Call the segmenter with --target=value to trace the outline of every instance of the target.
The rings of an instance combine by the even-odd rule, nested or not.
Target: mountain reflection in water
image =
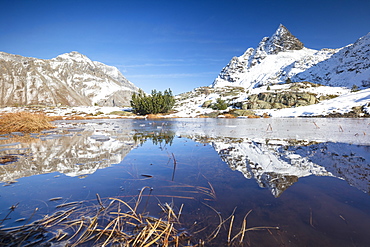
[[[133,135],[129,133],[130,129],[122,128],[118,137],[113,126],[91,125],[86,125],[86,130],[73,127],[68,125],[52,131],[48,131],[42,135],[32,137],[36,140],[32,140],[27,143],[13,143],[0,145],[0,156],[9,155],[18,158],[16,162],[1,166],[0,173],[0,182],[6,182],[21,178],[48,173],[58,172],[72,177],[93,174],[96,170],[101,169],[122,161],[125,156],[135,147],[134,142]]]
[[[201,142],[211,144],[223,161],[227,163],[232,170],[240,171],[248,179],[255,179],[261,188],[270,188],[273,195],[277,197],[300,178],[312,175],[319,176],[331,176],[346,180],[351,185],[365,192],[370,194],[370,141],[366,133],[370,128],[368,121],[362,120],[352,120],[302,119],[298,121],[290,119],[266,121],[261,119],[249,121],[247,125],[241,120],[224,119],[190,120],[181,120],[145,121],[132,120],[58,121],[59,128],[34,137],[35,141],[24,143],[19,142],[0,145],[0,155],[17,157],[16,161],[1,167],[0,174],[0,181],[5,182],[34,175],[57,172],[70,176],[81,176],[92,174],[97,170],[108,167],[112,164],[120,163],[133,148],[150,140],[156,145],[171,145],[174,137],[178,135]],[[352,125],[356,125],[356,131],[353,131]],[[340,141],[348,141],[349,137],[351,142],[343,143]]]
[[[0,181],[9,186],[0,189],[1,195],[0,199],[2,212],[11,205],[4,204],[24,200],[29,201],[37,199],[24,199],[21,194],[22,186],[36,184],[42,174],[61,175],[66,180],[52,181],[49,177],[41,184],[46,186],[45,191],[39,191],[39,200],[47,200],[42,193],[55,197],[59,196],[70,197],[85,195],[87,199],[93,200],[95,193],[100,193],[107,198],[125,193],[132,196],[140,186],[154,186],[154,194],[159,198],[180,193],[183,199],[199,200],[203,203],[216,203],[211,206],[231,213],[235,207],[245,210],[253,209],[260,218],[252,221],[270,225],[282,224],[286,229],[276,239],[274,235],[270,246],[282,245],[306,244],[320,227],[320,235],[311,245],[321,244],[320,236],[325,239],[326,243],[341,243],[334,239],[341,234],[325,231],[337,221],[322,218],[312,221],[312,211],[307,212],[304,203],[310,202],[305,198],[300,202],[299,197],[314,198],[310,193],[317,193],[318,200],[313,201],[310,210],[317,207],[317,214],[324,216],[329,211],[342,209],[342,200],[346,203],[355,227],[365,229],[367,223],[357,220],[363,218],[370,219],[369,205],[370,183],[370,120],[364,119],[188,119],[138,120],[119,119],[113,120],[56,121],[57,129],[39,134],[32,134],[27,142],[11,139],[9,134],[0,137],[0,157],[14,157],[0,166]],[[343,180],[348,184],[348,192],[343,192],[342,198],[335,192],[317,192],[326,189],[319,187],[327,182],[344,189]],[[188,188],[212,188],[211,181],[218,196],[203,199]],[[186,205],[191,208],[188,216],[195,221],[204,216],[194,212],[203,205],[195,201]],[[363,234],[349,231],[348,239],[358,238],[360,245],[370,239]],[[340,201],[339,206],[322,206],[320,202],[333,199],[326,194],[332,194]],[[22,181],[22,178],[34,178],[22,184],[13,185],[12,181],[17,180]],[[48,183],[57,191],[64,192],[65,195],[54,194]],[[63,190],[59,189],[65,183],[72,183]],[[84,178],[83,182],[76,182],[75,177]],[[354,193],[350,186],[357,188],[358,192]],[[298,233],[302,239],[293,239]],[[358,198],[351,198],[352,194],[356,194]],[[84,188],[89,188],[86,196]],[[297,221],[297,217],[302,217],[302,221]],[[347,229],[340,228],[339,233]],[[353,240],[342,242],[348,244]],[[83,185],[82,189],[76,185]],[[275,210],[280,210],[278,215]]]

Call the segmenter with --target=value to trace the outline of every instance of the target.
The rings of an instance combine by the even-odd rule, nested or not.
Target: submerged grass
[[[37,132],[48,129],[55,128],[51,123],[49,118],[45,114],[39,113],[19,112],[14,113],[6,113],[0,115],[0,133],[22,132],[26,133]]]
[[[135,198],[127,201],[117,198],[110,198],[103,203],[100,196],[96,193],[97,203],[92,206],[87,207],[80,201],[59,204],[56,208],[60,210],[30,224],[30,219],[22,226],[7,228],[0,228],[0,246],[47,246],[51,245],[64,246],[143,246],[147,247],[152,246],[197,246],[214,245],[216,240],[218,245],[243,246],[245,233],[252,230],[269,229],[278,229],[274,227],[257,227],[247,228],[247,217],[251,211],[246,214],[240,228],[235,226],[234,222],[235,214],[235,209],[229,217],[223,219],[220,212],[209,205],[202,203],[218,215],[219,222],[216,227],[209,225],[196,232],[192,232],[191,228],[185,229],[186,224],[180,222],[184,204],[183,203],[177,211],[172,204],[158,202],[158,206],[161,210],[161,217],[153,217],[145,210],[147,205],[139,210],[139,206],[142,202],[144,190],[150,189],[149,196],[152,189],[144,186]],[[220,244],[220,239],[216,239],[224,228],[228,237]],[[1,222],[5,221],[18,205],[11,207],[9,212]],[[211,228],[209,236],[204,236],[204,228]],[[230,220],[229,227],[225,226]],[[58,197],[51,200],[60,200]],[[197,237],[202,233],[202,237]]]

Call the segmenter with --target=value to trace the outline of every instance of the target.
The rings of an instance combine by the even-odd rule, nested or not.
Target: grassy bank
[[[24,133],[39,132],[47,129],[56,128],[50,123],[51,119],[44,114],[39,113],[19,112],[14,113],[5,113],[0,115],[0,133],[22,132]]]

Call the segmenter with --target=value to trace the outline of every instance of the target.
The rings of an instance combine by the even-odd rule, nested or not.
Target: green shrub
[[[173,107],[175,103],[175,99],[172,95],[172,91],[170,90],[165,90],[163,95],[161,91],[152,90],[151,95],[146,95],[141,89],[138,94],[133,94],[132,99],[130,103],[134,113],[141,115],[153,114],[164,113],[168,113]]]
[[[216,103],[212,104],[211,108],[214,110],[226,110],[228,106],[226,102],[220,98],[217,98]]]

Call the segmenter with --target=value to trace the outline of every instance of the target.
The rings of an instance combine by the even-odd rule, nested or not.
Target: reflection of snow
[[[222,159],[229,165],[231,169],[239,171],[248,179],[254,178],[261,187],[269,188],[274,196],[277,197],[286,189],[294,183],[301,177],[313,175],[318,176],[333,176],[345,180],[351,185],[367,193],[370,193],[370,146],[364,145],[356,145],[344,143],[335,143],[327,142],[319,143],[315,142],[311,143],[295,141],[291,140],[285,141],[266,140],[264,143],[260,142],[256,142],[246,139],[242,142],[239,140],[233,143],[231,138],[227,141],[225,137],[221,142],[216,140],[211,144],[219,154]]]
[[[346,143],[321,143],[313,145],[300,147],[290,147],[290,150],[298,154],[307,156],[313,162],[323,167],[337,177],[346,180],[351,185],[367,193],[370,193],[370,146],[348,144]]]
[[[331,176],[331,173],[327,172],[324,167],[319,166],[309,161],[307,157],[302,157],[299,155],[286,152],[280,154],[278,150],[281,144],[274,144],[270,143],[264,144],[246,140],[241,143],[231,143],[213,142],[212,145],[222,158],[233,170],[237,170],[243,173],[246,178],[254,178],[261,187],[266,187],[270,189],[274,196],[278,197],[283,191],[294,183],[298,181],[298,178],[311,175],[322,176]]]
[[[79,176],[88,174],[92,174],[99,169],[108,167],[112,164],[120,163],[127,154],[135,147],[133,139],[133,134],[128,133],[132,130],[123,126],[110,126],[109,124],[85,126],[87,127],[85,131],[71,131],[71,126],[67,126],[63,124],[61,129],[56,130],[61,134],[54,134],[38,138],[43,141],[37,140],[28,144],[19,142],[15,148],[5,150],[5,149],[0,150],[1,155],[11,153],[16,154],[20,157],[17,162],[7,165],[1,167],[0,174],[0,181],[4,182],[24,177],[41,174],[56,172],[63,173],[68,176]],[[117,135],[117,130],[121,132]],[[26,151],[23,147],[27,147]]]

